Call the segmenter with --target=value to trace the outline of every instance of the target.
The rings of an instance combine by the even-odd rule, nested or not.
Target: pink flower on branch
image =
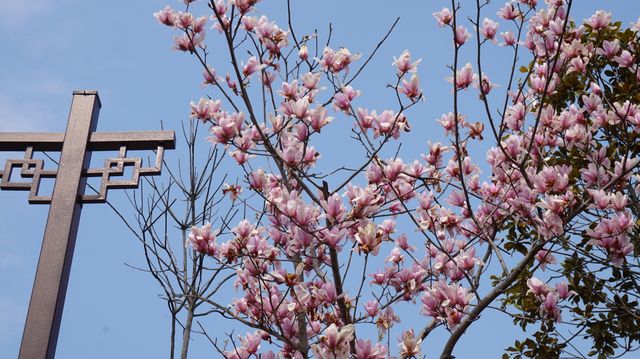
[[[447,8],[445,7],[440,11],[432,14],[436,20],[439,27],[444,27],[445,25],[449,25],[453,19],[453,15],[451,11]]]
[[[473,69],[470,63],[467,63],[464,67],[456,72],[455,81],[455,90],[459,90],[466,89],[476,81],[477,75],[473,71]],[[454,84],[454,77],[447,77],[447,81]]]
[[[599,30],[603,29],[607,27],[611,21],[611,13],[606,12],[602,10],[599,10],[588,19],[586,21],[587,24],[592,27],[593,30]]]
[[[192,36],[187,34],[180,36],[174,36],[174,44],[173,48],[180,51],[187,52],[195,52],[197,47],[201,45],[205,38],[204,33],[199,33]]]
[[[513,4],[509,3],[505,3],[504,7],[501,8],[497,13],[498,16],[506,20],[513,20],[521,16],[520,12]]]
[[[623,39],[626,30],[611,22],[610,13],[598,12],[581,26],[570,20],[565,1],[548,0],[546,9],[536,10],[537,0],[508,1],[497,13],[507,25],[486,18],[477,25],[478,43],[501,41],[512,50],[498,50],[518,59],[504,68],[515,73],[503,100],[493,101],[500,94],[485,73],[474,74],[475,51],[458,51],[472,36],[461,21],[454,25],[454,12],[446,8],[433,14],[439,26],[451,26],[457,56],[453,76],[447,78],[455,92],[475,87],[481,99],[479,112],[467,107],[467,95],[459,93],[457,104],[437,120],[450,143],[429,142],[422,160],[402,161],[388,143],[412,129],[408,119],[422,95],[417,69],[420,62],[406,49],[393,62],[396,83],[390,85],[397,108],[367,110],[353,80],[345,76],[358,57],[345,48],[325,48],[318,60],[308,53],[321,35],[284,29],[257,12],[255,0],[218,0],[209,5],[226,50],[235,55],[226,65],[230,75],[223,81],[207,63],[214,50],[203,43],[205,19],[166,8],[154,14],[158,21],[180,32],[174,47],[200,58],[206,91],[223,91],[222,96],[191,102],[191,116],[210,125],[208,140],[225,152],[245,175],[233,184],[220,187],[232,207],[243,206],[241,222],[213,234],[209,225],[192,227],[187,242],[197,259],[211,261],[235,277],[230,284],[242,295],[228,304],[229,312],[258,330],[237,338],[229,357],[276,357],[274,352],[260,353],[264,341],[272,341],[281,356],[381,358],[398,353],[408,357],[420,355],[421,338],[408,328],[396,329],[398,303],[417,304],[422,313],[454,334],[463,332],[481,317],[487,291],[474,288],[487,275],[494,275],[501,288],[528,288],[507,294],[509,299],[529,303],[519,308],[532,321],[561,324],[561,308],[574,306],[567,281],[553,285],[534,277],[535,272],[566,265],[567,255],[561,245],[569,244],[599,279],[607,266],[629,267],[633,258],[637,219],[633,210],[638,178],[633,141],[640,132],[640,111],[632,98],[618,97],[615,81],[633,90],[632,80],[640,78],[635,43]],[[337,136],[341,127],[324,128],[335,119],[329,115],[330,106],[356,143],[365,147],[363,162],[347,163],[332,173],[328,162],[314,168],[326,143],[317,141],[321,134]],[[399,346],[391,349],[354,334],[362,323],[376,324],[381,337],[400,334]],[[476,160],[481,149],[486,148],[486,169]],[[571,287],[583,294],[580,282],[570,277]],[[511,31],[499,33],[503,25],[516,29],[521,43]],[[203,261],[203,279],[213,266]],[[406,159],[407,146],[396,149]],[[243,189],[253,193],[239,200]],[[289,48],[289,35],[297,43]],[[571,310],[572,320],[581,315]]]
[[[347,48],[340,48],[337,52],[327,46],[323,52],[322,58],[319,61],[322,68],[336,74],[342,71],[348,72],[350,64],[358,59],[362,56],[359,54],[352,55]]]
[[[422,97],[422,92],[420,88],[418,76],[414,74],[411,77],[410,81],[402,80],[402,84],[399,88],[399,92],[403,94],[413,101],[416,101]]]
[[[156,21],[160,22],[162,24],[173,27],[175,24],[175,15],[176,15],[174,11],[170,6],[166,6],[164,9],[157,12],[152,15],[158,20]]]
[[[387,352],[387,348],[383,345],[379,343],[373,345],[369,339],[366,340],[358,339],[356,341],[356,359],[386,359],[388,356]]]
[[[250,57],[245,65],[243,65],[242,72],[245,77],[247,77],[256,72],[261,70],[267,66],[265,65],[260,63],[260,59],[259,61],[255,56],[251,56],[253,57]]]
[[[337,110],[341,110],[345,112],[350,112],[351,108],[351,101],[353,100],[361,94],[361,91],[353,89],[350,85],[346,85],[348,86],[342,88],[339,92],[334,95],[334,100],[333,102],[334,106]]]
[[[454,41],[455,43],[458,47],[463,45],[467,40],[471,39],[471,35],[464,26],[458,26],[455,30]]]
[[[218,246],[216,242],[216,236],[211,230],[211,224],[207,222],[204,226],[200,227],[192,227],[187,242],[192,247],[194,251],[202,253],[211,256],[216,256],[218,253]]]
[[[414,62],[411,62],[411,55],[409,51],[405,49],[398,59],[394,58],[394,62],[391,64],[396,67],[398,71],[398,75],[401,76],[409,72],[413,73],[417,71],[417,67],[423,59],[419,59]]]
[[[494,40],[495,37],[498,30],[499,24],[493,21],[488,18],[484,18],[481,33],[485,38],[490,40]]]

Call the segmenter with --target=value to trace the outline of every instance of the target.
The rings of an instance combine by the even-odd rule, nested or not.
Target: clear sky
[[[74,89],[97,89],[103,102],[98,130],[159,130],[161,120],[167,129],[178,129],[180,122],[188,117],[188,103],[201,97],[201,71],[190,56],[170,50],[172,33],[155,22],[151,14],[168,3],[177,9],[182,5],[174,0],[100,1],[44,0],[0,0],[0,36],[3,44],[0,59],[0,131],[64,131],[72,94]],[[83,210],[58,346],[57,358],[155,358],[167,356],[169,320],[164,302],[158,298],[159,289],[149,276],[124,265],[145,266],[141,247],[106,205],[86,205]],[[317,28],[325,39],[328,21],[334,24],[334,46],[344,46],[367,55],[398,15],[401,19],[397,28],[355,87],[366,90],[363,106],[380,108],[390,101],[383,85],[393,76],[392,57],[409,48],[415,58],[423,58],[420,73],[427,101],[417,106],[411,115],[414,129],[402,151],[405,160],[418,158],[428,140],[442,140],[441,130],[433,120],[451,109],[450,91],[443,79],[447,74],[446,66],[451,54],[448,33],[438,28],[431,14],[450,3],[432,0],[390,1],[294,0],[295,27],[300,34]],[[27,193],[2,191],[0,197],[0,358],[11,358],[17,355],[48,208],[27,204]],[[514,341],[509,321],[497,320],[484,327],[473,327],[459,346],[458,357],[494,357]],[[635,0],[574,0],[573,18],[581,20],[602,6],[625,24],[636,20],[640,12],[640,3]],[[487,70],[492,80],[501,84],[502,48],[488,51]],[[265,0],[258,6],[284,27],[285,1]],[[193,357],[215,356],[202,338],[195,338]],[[113,191],[109,199],[120,208],[127,209],[126,197]],[[204,3],[196,3],[196,13],[205,13]],[[418,328],[423,318],[406,318]],[[338,153],[326,146],[326,157]],[[474,117],[473,104],[465,112]],[[167,159],[174,162],[179,149]],[[422,352],[433,355],[426,346]],[[499,329],[501,323],[507,325],[503,331]],[[0,155],[1,165],[7,156]],[[486,15],[496,18],[493,11]]]

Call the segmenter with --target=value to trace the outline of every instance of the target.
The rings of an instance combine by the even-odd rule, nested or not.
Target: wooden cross
[[[160,174],[164,149],[175,149],[175,135],[173,131],[123,132],[95,132],[101,104],[97,91],[74,91],[67,127],[65,133],[0,133],[0,151],[25,151],[24,159],[8,159],[2,171],[0,167],[0,189],[11,190],[29,190],[29,203],[50,204],[47,222],[19,354],[20,359],[50,359],[54,358],[82,205],[84,203],[105,203],[108,188],[137,188],[140,176]],[[61,151],[57,170],[44,170],[44,160],[33,158],[33,151]],[[142,158],[126,157],[127,150],[156,150],[156,162],[154,167],[142,167]],[[118,157],[106,159],[103,168],[93,169],[89,168],[92,151],[108,151],[119,150]],[[98,194],[91,195],[84,194],[87,177],[102,177]],[[51,197],[38,193],[41,178],[55,178],[55,183]],[[132,178],[125,180],[111,178],[124,176],[125,167],[133,167]],[[28,181],[12,179],[12,173],[19,170],[20,178]]]

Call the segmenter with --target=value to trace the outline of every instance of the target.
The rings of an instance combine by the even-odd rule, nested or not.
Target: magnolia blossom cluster
[[[628,71],[640,80],[634,44],[624,44],[612,39],[596,44],[580,41],[586,27],[569,27],[564,1],[547,1],[549,7],[535,12],[536,0],[508,2],[495,14],[502,20],[525,23],[526,7],[532,11],[521,40],[508,31],[500,34],[504,42],[498,43],[499,23],[487,17],[479,25],[477,44],[497,44],[509,49],[520,45],[534,56],[522,86],[515,90],[511,84],[501,119],[462,114],[458,107],[437,119],[450,143],[429,142],[420,161],[378,156],[383,146],[411,130],[406,110],[423,98],[417,73],[419,62],[406,49],[393,62],[395,85],[391,85],[400,108],[371,110],[359,106],[365,96],[348,77],[361,55],[327,46],[315,57],[309,55],[308,36],[298,39],[265,16],[253,16],[255,0],[213,1],[213,24],[229,43],[231,52],[239,30],[255,47],[248,58],[233,57],[234,74],[221,77],[205,62],[204,85],[215,85],[226,97],[191,102],[191,117],[210,125],[208,141],[222,146],[246,174],[246,186],[263,201],[259,220],[242,219],[226,236],[213,234],[210,224],[192,228],[188,242],[194,250],[235,272],[235,287],[241,293],[228,313],[260,330],[239,338],[235,349],[226,353],[230,358],[275,357],[274,351],[260,351],[262,341],[280,340],[282,356],[300,358],[305,348],[319,358],[386,358],[392,349],[354,334],[359,323],[375,324],[381,340],[400,321],[393,304],[403,301],[419,305],[421,313],[452,331],[475,319],[470,313],[480,298],[480,277],[487,269],[485,261],[476,252],[494,253],[505,274],[509,272],[501,255],[511,240],[508,228],[520,230],[529,237],[525,249],[542,270],[558,268],[556,239],[581,234],[614,265],[621,266],[634,248],[629,238],[637,220],[628,207],[630,199],[624,191],[640,161],[632,156],[615,157],[603,141],[606,130],[640,134],[640,109],[631,101],[608,103],[601,85],[595,79],[566,107],[544,101],[559,94],[565,76],[586,76],[592,63],[607,60],[612,68]],[[313,144],[328,125],[340,121],[350,121],[355,135],[371,155],[356,174],[338,188],[320,184],[312,170],[322,156]],[[175,42],[179,50],[199,53],[206,20],[167,7],[154,15],[161,23],[184,32]],[[461,91],[476,89],[487,108],[495,87],[477,65],[455,63],[448,79],[455,99]],[[561,322],[559,303],[574,294],[564,282],[552,289],[534,276],[526,282],[543,318]],[[455,52],[471,47],[473,35],[456,20],[456,10],[445,8],[433,14],[438,26],[450,29]],[[341,275],[345,268],[339,260],[357,257],[365,262],[360,288],[347,287]],[[481,178],[481,166],[469,148],[488,136],[484,127],[490,126],[497,143],[485,153],[489,174]],[[399,337],[399,352],[406,357],[420,356],[422,340],[409,328]],[[610,27],[610,14],[598,11],[585,24],[595,30]],[[248,86],[259,81],[264,106],[250,106]],[[241,186],[225,188],[235,202],[241,194]],[[397,224],[405,217],[416,226],[407,232]],[[370,260],[379,267],[366,267]]]
[[[182,51],[194,52],[198,46],[200,46],[205,38],[207,17],[194,17],[190,12],[182,12],[173,10],[171,7],[167,6],[162,10],[154,13],[154,17],[161,23],[167,26],[173,27],[179,30],[183,33],[182,36],[174,36],[174,49]]]
[[[576,294],[574,291],[570,291],[566,282],[560,282],[556,283],[555,288],[551,288],[537,278],[532,277],[526,281],[529,289],[528,293],[532,294],[536,301],[540,302],[540,315],[548,319],[558,322],[562,321],[560,308],[558,307],[558,303]]]
[[[421,299],[423,304],[422,309],[423,314],[445,321],[450,328],[452,328],[459,324],[474,294],[468,293],[467,289],[457,284],[450,285],[443,282],[437,282]]]
[[[559,111],[550,105],[538,106],[541,97],[554,95],[560,85],[561,74],[574,73],[584,74],[589,63],[604,60],[621,69],[626,68],[637,76],[637,65],[633,65],[633,44],[624,50],[617,40],[604,40],[600,48],[580,41],[584,28],[565,28],[566,9],[556,2],[550,8],[538,11],[529,21],[529,29],[522,44],[541,60],[534,62],[525,88],[517,93],[511,93],[511,102],[506,108],[503,125],[496,129],[502,135],[499,145],[489,150],[487,158],[491,166],[492,180],[478,185],[473,169],[467,170],[466,157],[458,165],[454,162],[447,173],[454,179],[465,175],[468,189],[483,199],[475,214],[474,226],[481,222],[484,227],[494,227],[508,219],[530,223],[543,238],[550,239],[564,235],[566,225],[577,214],[573,211],[585,200],[593,201],[600,212],[596,226],[584,233],[592,238],[591,243],[603,249],[613,265],[621,265],[633,248],[628,237],[634,221],[632,214],[626,208],[629,199],[626,194],[617,191],[611,184],[617,181],[627,182],[638,161],[637,157],[611,161],[601,140],[605,128],[616,127],[624,131],[640,132],[637,107],[629,101],[605,105],[600,85],[593,82],[577,102]],[[548,156],[561,149],[582,153],[585,159],[577,168],[566,164],[556,165],[547,162]],[[477,75],[468,64],[448,79],[455,84],[455,90],[467,89]],[[464,115],[459,114],[457,119],[451,113],[438,120],[450,136],[465,127]],[[610,26],[610,14],[599,11],[585,22],[593,29],[602,29]],[[508,21],[523,16],[513,4],[507,3],[497,14]],[[440,26],[451,26],[451,11],[446,8],[434,14]],[[438,146],[430,156],[433,162],[441,160],[442,146]],[[458,195],[450,204],[464,204],[464,199]],[[466,125],[468,138],[476,138],[473,129]],[[585,195],[577,195],[579,189]],[[543,264],[554,263],[542,260]]]

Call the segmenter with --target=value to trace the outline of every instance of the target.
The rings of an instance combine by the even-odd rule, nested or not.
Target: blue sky
[[[72,93],[76,89],[98,89],[103,104],[98,130],[148,130],[160,128],[160,120],[169,129],[179,129],[180,121],[188,117],[188,102],[202,96],[200,70],[193,59],[170,49],[172,33],[155,22],[151,14],[167,4],[179,9],[180,4],[174,0],[103,1],[39,0],[26,1],[0,0],[0,36],[3,46],[0,62],[0,131],[64,131]],[[86,205],[83,211],[58,347],[58,358],[148,358],[167,357],[169,320],[163,301],[158,298],[159,289],[149,276],[125,265],[144,266],[142,249],[110,209],[103,205]],[[353,86],[365,90],[361,106],[380,109],[393,102],[384,86],[393,77],[392,58],[409,48],[415,58],[423,58],[420,73],[427,101],[418,105],[410,115],[414,129],[400,151],[405,161],[418,157],[425,149],[427,140],[443,140],[441,130],[434,120],[450,108],[450,91],[442,78],[448,75],[445,66],[451,55],[447,33],[437,27],[430,14],[449,4],[441,1],[403,1],[401,6],[381,1],[345,1],[329,0],[321,2],[302,0],[293,3],[297,33],[307,33],[317,28],[324,38],[330,20],[334,29],[333,45],[347,47],[366,56],[398,15],[400,24],[361,78]],[[2,191],[0,197],[0,358],[16,357],[34,275],[48,207],[27,205],[27,193]],[[507,320],[495,318],[481,326],[474,326],[460,344],[459,357],[494,357],[513,341],[513,332]],[[572,16],[580,21],[602,6],[625,24],[635,21],[640,13],[640,4],[633,0],[575,0]],[[486,70],[493,81],[501,84],[504,49],[495,48],[487,51]],[[282,1],[266,0],[258,6],[285,28],[286,9]],[[340,165],[338,154],[345,149],[328,142],[318,145],[327,167]],[[195,339],[192,357],[211,356],[211,350],[201,337]],[[469,117],[480,116],[474,94],[464,94]],[[128,209],[123,193],[112,192],[109,199],[118,207]],[[196,3],[196,13],[205,13],[204,3]],[[179,149],[167,158],[173,162],[180,153]],[[223,66],[224,56],[213,60]],[[472,59],[463,54],[462,63]],[[498,329],[501,323],[507,325],[505,330]],[[495,19],[495,11],[486,14]],[[424,346],[423,352],[434,355]],[[1,164],[6,156],[0,155]]]

